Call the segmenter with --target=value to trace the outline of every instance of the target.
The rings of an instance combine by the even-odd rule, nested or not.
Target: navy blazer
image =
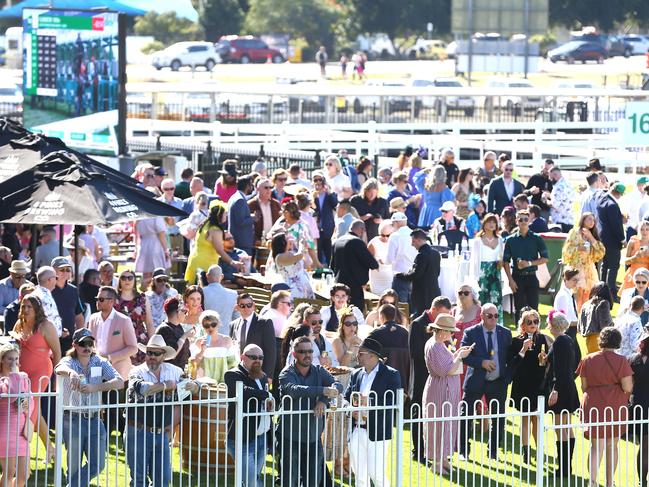
[[[597,216],[601,225],[606,231],[601,233],[601,239],[604,246],[613,249],[620,249],[624,246],[625,236],[623,219],[618,202],[607,192],[602,192],[599,196],[597,203]]]
[[[338,203],[338,199],[336,193],[330,192],[326,192],[322,205],[321,207],[318,193],[314,193],[313,197],[315,209],[314,215],[316,216],[318,224],[318,228],[322,236],[329,238],[332,236],[335,228],[335,219],[334,215],[335,209]]]
[[[463,361],[468,367],[465,375],[464,386],[464,390],[468,392],[481,392],[484,390],[486,371],[482,366],[482,361],[491,359],[487,350],[487,346],[483,332],[483,326],[481,322],[465,330],[460,346],[470,346],[475,343],[474,349]],[[507,362],[509,351],[512,341],[512,335],[510,330],[498,324],[495,329],[498,349],[498,356],[500,375],[507,385],[511,380],[511,367]]]
[[[235,194],[230,198],[228,208],[228,229],[234,238],[236,246],[247,251],[251,251],[254,245],[254,222],[246,199],[242,192],[238,191],[239,195]]]
[[[379,369],[372,383],[371,392],[368,401],[369,406],[390,406],[396,404],[397,398],[397,390],[402,387],[399,372],[393,368],[385,365],[379,361]],[[367,418],[367,430],[371,441],[391,440],[394,415],[394,411],[388,410],[369,410]],[[362,380],[364,373],[364,368],[358,368],[352,372],[348,386],[345,392],[345,399],[349,402],[351,402],[352,393],[360,391]],[[353,419],[352,423],[354,427],[357,421]]]
[[[490,182],[488,193],[488,212],[500,215],[503,209],[507,206],[514,206],[513,202],[513,198],[524,191],[524,185],[515,179],[513,179],[514,187],[512,198],[510,199],[507,194],[502,177],[498,177]]]

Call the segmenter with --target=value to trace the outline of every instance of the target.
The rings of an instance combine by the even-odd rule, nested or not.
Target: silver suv
[[[221,63],[221,58],[215,48],[214,44],[209,42],[179,42],[153,54],[152,61],[153,66],[158,70],[168,66],[173,71],[177,71],[183,66],[189,66],[193,69],[199,66],[203,66],[207,71],[211,71],[217,63]]]

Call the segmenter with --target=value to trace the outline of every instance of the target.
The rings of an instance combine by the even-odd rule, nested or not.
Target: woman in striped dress
[[[427,459],[432,462],[431,467],[435,473],[448,474],[450,470],[450,464],[448,458],[453,452],[454,447],[457,443],[458,428],[459,424],[458,420],[450,421],[443,419],[437,420],[431,418],[441,418],[458,417],[461,394],[460,375],[462,371],[462,361],[471,351],[472,347],[462,347],[453,353],[447,347],[447,343],[451,342],[453,333],[458,331],[455,325],[455,319],[451,315],[442,313],[436,317],[435,321],[430,327],[435,334],[427,342],[425,346],[426,363],[429,374],[423,393],[424,400],[423,404],[424,418],[430,418],[424,424],[424,435]]]

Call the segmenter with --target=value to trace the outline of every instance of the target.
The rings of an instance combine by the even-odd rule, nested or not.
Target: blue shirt
[[[5,308],[14,301],[18,299],[19,289],[14,287],[11,277],[7,277],[7,278],[0,280],[0,314],[4,314]]]
[[[158,200],[168,204],[178,209],[183,209],[183,202],[180,198],[174,197],[172,201],[170,202],[165,199],[163,195],[162,197],[155,198]],[[174,235],[179,234],[179,227],[175,224],[173,225],[167,225],[167,229],[166,231],[167,235]],[[182,217],[174,217],[174,222],[178,222]]]

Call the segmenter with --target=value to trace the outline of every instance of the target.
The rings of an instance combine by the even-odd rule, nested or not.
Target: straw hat
[[[9,271],[10,273],[21,274],[27,274],[29,271],[27,266],[25,262],[21,260],[12,260],[10,268],[9,266]]]
[[[454,333],[460,331],[456,326],[455,320],[453,316],[445,313],[440,313],[436,318],[433,324],[430,325],[431,328],[443,331]]]
[[[138,349],[142,352],[146,353],[147,349],[156,349],[163,350],[165,359],[174,354],[176,349],[166,345],[164,338],[161,335],[153,334],[146,345],[139,343],[137,345]]]

